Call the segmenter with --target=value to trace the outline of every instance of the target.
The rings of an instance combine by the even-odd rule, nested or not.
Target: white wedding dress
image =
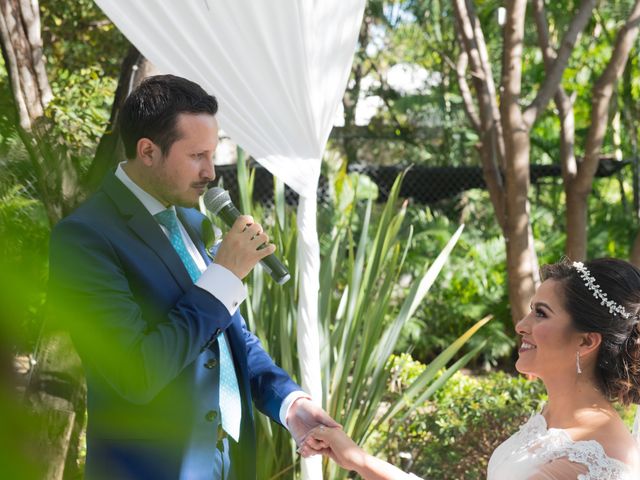
[[[535,475],[535,479],[564,480],[640,480],[640,473],[632,471],[627,465],[620,461],[607,456],[602,446],[594,440],[584,441],[573,441],[565,430],[547,427],[545,419],[541,414],[535,414],[513,435],[504,442],[493,452],[488,465],[487,480],[525,480]]]

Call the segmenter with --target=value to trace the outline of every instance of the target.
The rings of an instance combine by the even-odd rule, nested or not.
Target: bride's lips
[[[523,340],[519,349],[518,352],[521,353],[533,350],[535,350],[537,347],[533,344],[525,340]]]

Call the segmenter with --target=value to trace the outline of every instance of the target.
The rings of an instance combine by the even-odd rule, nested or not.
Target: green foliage
[[[637,232],[637,221],[634,217],[630,198],[631,188],[628,182],[619,177],[612,177],[598,181],[592,196],[589,199],[589,212],[590,210],[588,253],[589,258],[608,256],[622,258],[629,258],[630,251]]]
[[[49,145],[47,151],[68,153],[81,172],[88,167],[108,119],[121,61],[128,47],[128,43],[92,0],[65,2],[58,0],[42,0],[35,5],[40,8],[44,54],[47,60],[47,71],[54,97],[45,114],[54,119],[54,130],[49,136],[60,140],[63,144]],[[59,166],[55,156],[47,160],[45,176],[39,179],[16,132],[15,106],[4,64],[0,58],[0,266],[3,291],[7,296],[5,311],[13,333],[11,339],[13,348],[28,349],[32,347],[38,335],[42,318],[46,284],[49,225],[43,205],[38,197],[39,185],[52,181]]]
[[[498,445],[517,430],[519,425],[540,408],[546,397],[541,383],[520,377],[513,377],[502,372],[491,373],[485,376],[472,376],[458,371],[430,400],[419,405],[410,415],[407,420],[399,424],[390,423],[383,426],[372,436],[367,448],[394,464],[425,478],[448,478],[481,479],[486,478],[486,467],[491,454]],[[407,354],[393,358],[393,378],[387,394],[390,402],[404,394],[408,384],[424,370],[425,366],[414,360]]]
[[[449,260],[450,268],[443,272],[437,284],[431,289],[428,303],[420,309],[404,330],[396,352],[410,352],[418,360],[426,362],[479,319],[487,315],[493,315],[495,319],[470,340],[470,348],[485,340],[487,343],[474,367],[487,369],[493,366],[507,366],[516,341],[507,298],[504,239],[488,207],[489,199],[486,191],[472,190],[464,193],[455,206],[440,205],[436,207],[410,206],[407,211],[408,221],[414,229],[413,244],[407,256],[407,271],[411,272],[441,248],[457,226],[449,218],[462,218],[466,225],[465,233]],[[620,175],[596,180],[590,199],[588,258],[610,256],[627,259],[638,228],[632,210],[631,188],[624,169]],[[557,262],[564,256],[566,236],[564,209],[564,191],[559,179],[551,179],[536,186],[531,192],[531,220],[540,265]],[[400,285],[409,283],[412,276],[400,277]]]
[[[98,142],[107,124],[122,60],[130,44],[102,12],[93,0],[82,0],[71,2],[56,0],[42,0],[36,4],[40,8],[44,54],[47,60],[46,69],[54,98],[48,106],[46,115],[54,120],[54,131],[51,137],[63,139],[65,145],[50,148],[66,148],[75,163],[81,166],[81,172],[88,168]],[[15,108],[9,82],[4,64],[0,58],[0,156],[11,147],[11,140],[15,135]],[[27,176],[16,179],[20,183],[33,178],[33,172],[27,172]],[[48,168],[59,168],[55,163]]]
[[[11,348],[27,350],[35,345],[41,322],[45,298],[47,270],[49,226],[48,220],[41,204],[25,195],[24,187],[20,185],[0,185],[0,289],[3,307],[3,329],[11,334],[6,337],[11,339]]]
[[[97,145],[109,120],[111,105],[117,84],[117,79],[113,77],[103,76],[97,66],[83,68],[76,71],[60,70],[58,75],[50,82],[54,97],[47,109],[47,115],[55,120],[55,137],[64,139],[66,148],[78,163],[84,168],[80,171],[85,171],[91,163]]]
[[[397,352],[411,352],[414,357],[424,362],[430,361],[436,353],[446,347],[479,319],[491,314],[495,319],[469,341],[471,349],[485,341],[486,345],[478,359],[482,367],[487,368],[507,359],[515,344],[508,302],[506,285],[504,240],[484,207],[488,201],[487,192],[471,191],[464,195],[466,204],[461,216],[468,219],[464,235],[449,260],[451,267],[445,271],[430,293],[429,300],[416,314],[406,327],[398,347]],[[409,219],[416,232],[407,262],[409,269],[432,257],[444,244],[456,227],[441,211],[421,206],[414,206],[409,209]]]
[[[423,478],[458,478],[468,480],[486,478],[486,467],[493,450],[507,438],[518,430],[531,414],[540,411],[547,398],[543,384],[538,380],[531,381],[522,376],[513,376],[500,371],[478,376],[461,371],[454,374],[444,386],[428,401],[421,404],[402,422],[389,422],[380,426],[370,438],[366,448],[392,463]],[[415,360],[407,353],[392,358],[392,376],[385,399],[390,402],[404,394],[411,383],[426,369],[425,365]],[[616,404],[616,408],[630,429],[636,412],[635,406],[626,409]]]
[[[319,232],[324,254],[320,274],[319,315],[321,334],[321,364],[326,410],[343,424],[346,432],[359,442],[363,442],[372,431],[374,423],[380,421],[378,408],[385,391],[390,369],[387,359],[391,356],[403,327],[415,313],[450,253],[456,240],[456,235],[431,266],[423,264],[407,292],[394,287],[404,267],[411,240],[411,229],[404,231],[405,209],[397,206],[399,186],[397,182],[381,212],[374,217],[371,199],[363,206],[357,202],[358,192],[369,198],[375,193],[364,180],[356,176],[345,175],[343,170],[336,189],[345,201],[340,202],[343,216],[326,231]],[[243,313],[250,327],[261,339],[266,349],[281,367],[299,378],[296,344],[297,307],[298,299],[297,284],[295,215],[284,208],[283,189],[276,187],[274,217],[267,228],[273,241],[293,275],[292,281],[279,287],[256,268],[249,283],[249,301],[243,304]],[[441,354],[412,384],[407,394],[390,405],[385,415],[392,419],[407,414],[417,402],[422,402],[436,391],[447,378],[470,360],[482,346],[472,349],[454,361],[454,357],[467,340],[485,323],[486,319],[467,331]],[[294,443],[287,432],[273,425],[265,416],[257,415],[258,441],[264,448],[259,449],[259,478],[290,477],[297,469]],[[347,475],[333,464],[327,464],[327,477],[335,480]],[[243,166],[239,166],[239,176],[250,182],[251,177]],[[440,368],[448,368],[446,376],[435,377]],[[244,202],[250,197],[243,193]],[[357,228],[352,230],[356,218]]]
[[[47,70],[54,99],[48,106],[47,116],[54,119],[55,136],[64,140],[65,146],[75,163],[79,164],[81,174],[89,167],[97,145],[107,125],[122,60],[127,52],[129,43],[92,0],[82,0],[74,2],[66,2],[58,0],[40,0],[43,44],[48,63]]]
[[[50,78],[55,78],[60,71],[77,72],[85,68],[98,71],[100,76],[118,77],[121,62],[129,45],[128,41],[106,16],[93,0],[76,0],[72,2],[61,0],[40,0],[43,45],[49,64]]]

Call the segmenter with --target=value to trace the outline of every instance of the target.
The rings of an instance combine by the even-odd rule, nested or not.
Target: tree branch
[[[566,185],[574,178],[577,173],[577,165],[574,148],[575,142],[575,123],[573,107],[573,99],[569,97],[560,83],[554,98],[558,110],[561,127],[560,146],[560,158],[562,170],[562,175]],[[544,0],[532,0],[534,17],[536,23],[538,36],[538,42],[543,55],[545,70],[548,74],[556,57],[556,53],[549,43],[549,32],[544,5]]]
[[[624,25],[617,34],[615,46],[611,58],[604,71],[594,86],[591,116],[591,124],[587,136],[584,160],[579,166],[576,181],[576,188],[582,192],[587,192],[591,189],[593,178],[597,169],[598,159],[608,124],[609,107],[616,83],[623,73],[631,50],[639,32],[640,22],[640,0],[636,0],[632,12]]]
[[[0,41],[3,56],[11,85],[20,127],[26,131],[31,131],[33,120],[43,115],[44,107],[38,100],[39,95],[32,82],[24,78],[23,72],[29,76],[30,71],[29,66],[31,62],[30,54],[26,53],[28,46],[26,34],[21,28],[20,13],[12,2],[4,0],[0,2]]]
[[[82,182],[83,194],[89,194],[99,187],[105,174],[110,170],[114,170],[118,163],[125,160],[125,156],[119,129],[119,116],[122,105],[131,91],[149,76],[157,74],[155,66],[144,57],[135,46],[131,45],[121,65],[120,75],[115,93],[108,125],[98,145],[91,165]]]
[[[501,117],[491,63],[489,57],[487,48],[480,22],[471,4],[470,0],[466,2],[467,8],[467,14],[471,23],[474,42],[477,46],[478,54],[480,61],[479,69],[480,67],[483,73],[484,83],[487,93],[488,102],[487,107],[490,112],[494,147],[496,151],[494,155],[494,160],[503,172],[506,168],[504,140],[501,121]]]
[[[41,31],[41,25],[39,7],[38,3],[28,0],[20,0],[21,12],[31,53],[32,63],[34,70],[43,105],[45,106],[52,100],[53,96],[48,79],[45,64]]]
[[[546,107],[551,98],[553,97],[561,81],[563,73],[567,66],[569,58],[574,48],[576,42],[580,34],[586,25],[596,4],[596,0],[583,0],[577,12],[573,18],[566,31],[557,54],[556,58],[543,83],[537,95],[530,105],[524,111],[523,118],[526,125],[530,128]]]
[[[499,225],[504,228],[506,219],[505,215],[506,209],[504,188],[501,171],[504,171],[504,142],[500,122],[500,117],[495,90],[495,86],[482,31],[477,16],[466,0],[454,0],[454,9],[456,20],[456,29],[460,47],[466,54],[471,66],[472,81],[478,99],[480,136],[482,144],[481,155],[484,174]],[[465,88],[463,83],[461,90]]]
[[[463,107],[474,130],[479,134],[481,133],[481,128],[480,119],[477,112],[469,85],[466,79],[466,74],[468,63],[468,53],[461,47],[461,52],[456,63],[453,62],[448,56],[441,54],[441,56],[445,61],[456,73],[458,84],[463,100]]]

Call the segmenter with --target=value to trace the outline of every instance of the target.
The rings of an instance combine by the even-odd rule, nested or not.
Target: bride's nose
[[[527,319],[528,319],[528,315],[525,315],[523,318],[516,323],[515,328],[516,333],[520,335],[523,335],[529,332],[529,327]]]

